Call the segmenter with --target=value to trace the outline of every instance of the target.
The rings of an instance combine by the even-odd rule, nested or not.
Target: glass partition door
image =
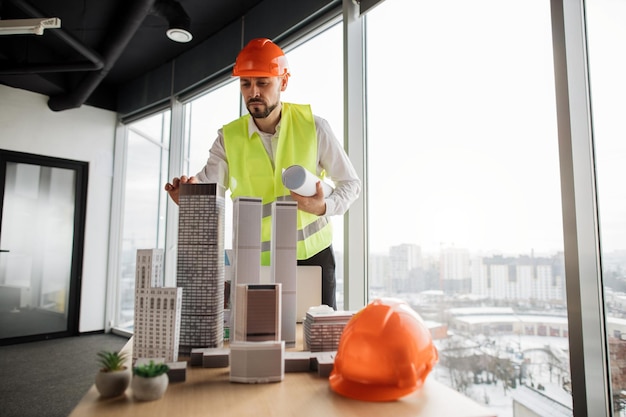
[[[77,334],[80,280],[86,193],[87,163],[0,151],[0,183],[2,187],[2,215],[0,245],[0,339],[3,344]]]

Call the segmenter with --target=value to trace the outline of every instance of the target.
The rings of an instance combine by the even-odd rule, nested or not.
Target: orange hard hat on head
[[[390,298],[381,298],[373,301],[352,317],[345,327],[339,342],[333,370],[329,378],[331,389],[341,395],[355,399],[369,401],[389,401],[396,400],[419,389],[438,360],[438,354],[429,331],[420,316],[402,300]]]
[[[252,40],[242,49],[237,57],[233,70],[232,76],[245,77],[271,77],[289,75],[288,68],[287,59],[282,49],[269,39],[265,38],[258,38]]]

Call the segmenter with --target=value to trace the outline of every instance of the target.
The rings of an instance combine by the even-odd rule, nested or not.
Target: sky
[[[512,253],[527,253],[531,250],[553,252],[562,248],[558,154],[549,13],[547,2],[457,1],[438,2],[387,0],[367,15],[367,74],[370,223],[370,247],[373,252],[385,252],[392,244],[415,243],[431,253],[442,247],[462,247],[477,251],[502,251]]]
[[[388,0],[368,15],[368,137],[371,234],[370,244],[373,251],[384,251],[388,246],[400,243],[416,243],[429,252],[446,246],[466,247],[473,251],[516,253],[552,253],[563,248],[558,149],[549,1],[530,1],[430,2],[403,0]],[[624,54],[618,54],[609,46],[626,40],[623,27],[624,5],[614,2],[595,2],[590,43],[592,71],[593,104],[597,105],[595,123],[603,244],[605,250],[624,249],[626,203],[618,180],[625,177],[624,160],[623,92]]]

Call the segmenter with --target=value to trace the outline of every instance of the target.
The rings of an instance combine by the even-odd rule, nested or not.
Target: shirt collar
[[[250,114],[250,116],[248,119],[248,128],[249,138],[253,138],[251,137],[256,133],[261,134],[261,132],[256,125],[252,116]]]
[[[248,128],[249,138],[253,138],[251,137],[256,133],[260,134],[258,136],[267,135],[267,133],[260,131],[256,124],[255,123],[253,118],[250,114],[249,116],[248,121]],[[282,118],[280,119],[276,127],[276,131],[275,135],[279,134],[281,124],[282,122]]]

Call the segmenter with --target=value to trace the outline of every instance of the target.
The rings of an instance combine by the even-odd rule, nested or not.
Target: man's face
[[[286,84],[286,77],[240,77],[240,87],[242,95],[246,103],[246,107],[253,118],[267,118],[278,105],[280,101],[280,92],[285,90]]]

